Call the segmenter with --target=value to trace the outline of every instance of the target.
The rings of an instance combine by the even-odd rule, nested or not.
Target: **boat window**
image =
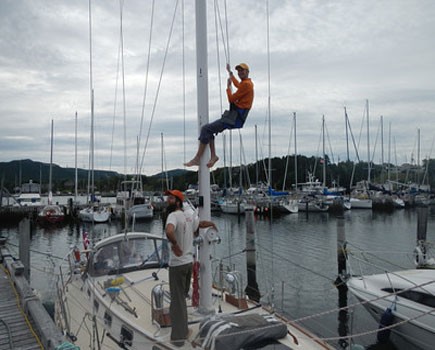
[[[99,304],[97,300],[94,300],[94,308],[96,312],[98,312],[99,306]]]
[[[121,328],[121,343],[124,345],[132,346],[133,342],[133,332],[129,329],[123,325]]]
[[[394,291],[397,295],[415,302],[418,303],[428,306],[432,308],[435,308],[435,296],[430,294],[418,291],[408,290],[404,291],[401,289],[397,289],[393,290],[392,288],[384,288],[382,290],[388,293],[394,293]]]
[[[129,271],[137,269],[148,268],[162,266],[166,266],[168,261],[168,255],[167,243],[159,240],[139,238],[131,238],[110,243],[99,248],[92,256],[92,261],[89,272],[91,276],[102,276],[102,275]]]
[[[106,326],[111,327],[112,323],[112,316],[106,311],[104,314],[104,321],[105,325],[108,325]]]

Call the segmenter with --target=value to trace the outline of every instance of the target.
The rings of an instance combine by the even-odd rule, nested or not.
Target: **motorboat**
[[[43,205],[42,202],[40,192],[40,185],[31,180],[27,183],[23,183],[20,188],[20,191],[18,195],[14,196],[15,202],[13,206],[18,207],[39,207]]]
[[[352,276],[346,281],[349,289],[375,319],[380,322],[384,315],[391,314],[391,331],[422,349],[433,349],[435,341],[435,269],[411,269],[402,271],[360,276]]]

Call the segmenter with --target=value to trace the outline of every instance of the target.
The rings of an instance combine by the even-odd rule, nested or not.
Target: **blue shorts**
[[[243,128],[244,121],[239,116],[235,121],[235,125],[231,125],[222,121],[223,120],[219,119],[211,123],[205,124],[201,129],[200,135],[198,139],[202,144],[207,144],[214,139],[214,135],[218,134],[227,129]],[[244,109],[243,112],[247,114]],[[246,119],[246,114],[245,116]]]

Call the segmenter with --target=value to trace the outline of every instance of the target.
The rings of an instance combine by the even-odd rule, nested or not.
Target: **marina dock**
[[[60,330],[55,326],[54,322],[29,284],[24,275],[25,268],[21,261],[14,258],[6,247],[4,238],[0,236],[0,338],[0,350],[13,349],[24,349],[28,350],[39,349],[54,349],[56,350],[77,349],[76,347],[66,342]]]

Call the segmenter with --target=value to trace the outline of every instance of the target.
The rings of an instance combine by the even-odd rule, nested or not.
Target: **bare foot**
[[[183,166],[190,167],[194,166],[198,166],[200,165],[200,161],[199,159],[195,157],[196,158],[194,158],[188,162],[183,164],[185,165]]]
[[[208,169],[209,168],[212,168],[217,161],[219,160],[219,157],[215,156],[211,158],[207,164]]]

